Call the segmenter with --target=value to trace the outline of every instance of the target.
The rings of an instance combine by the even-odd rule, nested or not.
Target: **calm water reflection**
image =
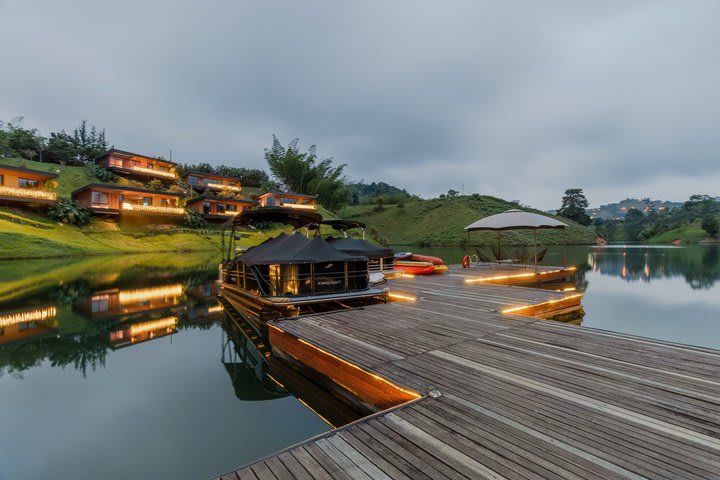
[[[216,298],[217,261],[210,256],[165,256],[99,257],[81,261],[53,260],[0,263],[0,426],[0,479],[65,478],[207,478],[328,429],[322,420],[265,377],[262,361],[253,350],[232,340],[221,323],[224,313]]]
[[[586,311],[582,324],[586,326],[701,346],[720,348],[720,321],[718,314],[720,303],[720,250],[715,246],[692,246],[686,247],[625,245],[611,245],[606,247],[568,246],[567,256],[568,264],[577,266],[578,272],[575,281],[579,291],[584,293],[583,303]],[[404,247],[408,250],[442,256],[448,263],[459,263],[466,251],[462,248],[430,248]],[[544,264],[562,265],[562,248],[553,247],[545,257]]]

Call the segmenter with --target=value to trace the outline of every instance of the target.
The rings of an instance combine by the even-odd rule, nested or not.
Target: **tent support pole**
[[[566,260],[566,228],[563,228],[563,268],[566,268],[567,263]]]
[[[537,229],[534,229],[533,232],[534,233],[533,238],[534,259],[534,270],[537,275],[538,268],[537,255],[537,243],[536,239],[537,235]]]

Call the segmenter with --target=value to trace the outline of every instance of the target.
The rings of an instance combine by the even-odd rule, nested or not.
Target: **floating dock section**
[[[466,282],[469,272],[393,280],[390,286],[398,301],[365,308],[273,322],[273,328],[304,348],[289,354],[297,358],[323,352],[314,362],[327,363],[329,357],[345,367],[325,373],[342,377],[352,372],[360,379],[349,388],[362,388],[363,382],[376,375],[373,393],[400,404],[295,446],[221,477],[225,479],[503,479],[561,479],[720,478],[720,352],[559,323],[536,318],[554,310],[566,310],[582,300],[577,293]]]

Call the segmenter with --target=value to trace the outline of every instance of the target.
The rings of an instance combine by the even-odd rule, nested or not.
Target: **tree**
[[[83,163],[79,158],[79,152],[73,137],[62,131],[60,132],[52,132],[43,153],[43,160],[47,162],[72,165],[82,165]]]
[[[585,210],[589,204],[584,194],[582,189],[576,188],[571,189],[567,189],[563,197],[561,207],[557,213],[561,216],[575,221],[583,225],[590,225],[591,219]]]
[[[636,241],[641,240],[641,233],[643,230],[645,221],[645,217],[643,213],[635,208],[632,208],[627,211],[624,222],[626,238],[630,241]]]
[[[9,152],[27,159],[32,160],[40,155],[44,148],[45,143],[45,139],[38,133],[37,129],[26,129],[22,127],[23,121],[23,117],[18,117],[7,123],[4,127],[5,134],[3,136]]]
[[[453,189],[450,189],[447,194],[448,197],[456,197],[460,192],[457,191]]]
[[[720,223],[715,215],[708,215],[703,218],[701,225],[702,229],[706,231],[710,237],[716,238],[720,230]]]
[[[343,172],[346,165],[333,166],[333,158],[318,159],[315,145],[311,146],[306,153],[301,153],[298,148],[299,139],[294,139],[284,148],[277,137],[273,134],[273,143],[271,148],[265,150],[265,157],[272,175],[280,181],[284,188],[297,193],[316,194],[320,203],[333,210],[348,203],[349,193]]]
[[[103,153],[108,150],[108,142],[107,142],[104,129],[99,130],[93,125],[88,131],[87,123],[84,119],[79,126],[74,131],[73,140],[78,152],[79,159],[84,162],[90,162]]]

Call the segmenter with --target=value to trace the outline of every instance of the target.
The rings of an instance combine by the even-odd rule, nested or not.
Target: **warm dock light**
[[[391,291],[388,295],[390,299],[409,301],[413,302],[416,301],[416,297],[410,295],[397,293]]]
[[[570,292],[575,291],[578,289],[575,287],[567,287],[565,288],[564,288],[556,290],[556,291],[561,292]]]
[[[156,213],[161,214],[184,215],[185,213],[185,209],[176,207],[166,207],[146,205],[141,205],[133,204],[126,202],[122,204],[122,209],[125,210],[144,213]]]
[[[0,196],[6,196],[21,197],[33,199],[52,200],[56,200],[57,197],[55,192],[51,192],[40,190],[24,188],[19,188],[3,186],[0,186]]]
[[[44,321],[52,318],[57,315],[57,310],[55,306],[51,307],[41,308],[27,311],[4,315],[0,316],[0,328],[3,328],[18,324],[27,323],[35,321]]]
[[[135,303],[160,298],[177,297],[183,294],[183,288],[182,284],[176,284],[174,285],[133,290],[120,291],[118,295],[119,302],[122,304],[131,303]]]
[[[152,332],[163,329],[169,330],[175,327],[178,322],[177,317],[169,317],[158,320],[140,323],[130,326],[129,332],[132,337],[143,333]]]
[[[537,277],[565,272],[575,271],[577,267],[567,267],[569,268],[537,272],[530,272],[514,274],[503,275],[488,277],[480,277],[466,278],[464,283],[479,283],[503,280],[509,279],[522,278]]]
[[[499,311],[504,314],[512,313],[528,309],[554,304],[566,301],[577,298],[582,297],[582,292],[577,294],[571,295],[556,299],[545,301],[537,304],[525,305],[514,307],[509,308]]]
[[[399,276],[402,278],[415,278],[415,275],[407,273],[403,273]]]
[[[138,166],[132,166],[131,168],[132,170],[140,172],[168,178],[177,178],[176,173],[161,170],[157,170]]]
[[[218,304],[218,305],[211,307],[208,308],[208,313],[216,313],[223,312],[224,310],[224,308],[222,304]]]

